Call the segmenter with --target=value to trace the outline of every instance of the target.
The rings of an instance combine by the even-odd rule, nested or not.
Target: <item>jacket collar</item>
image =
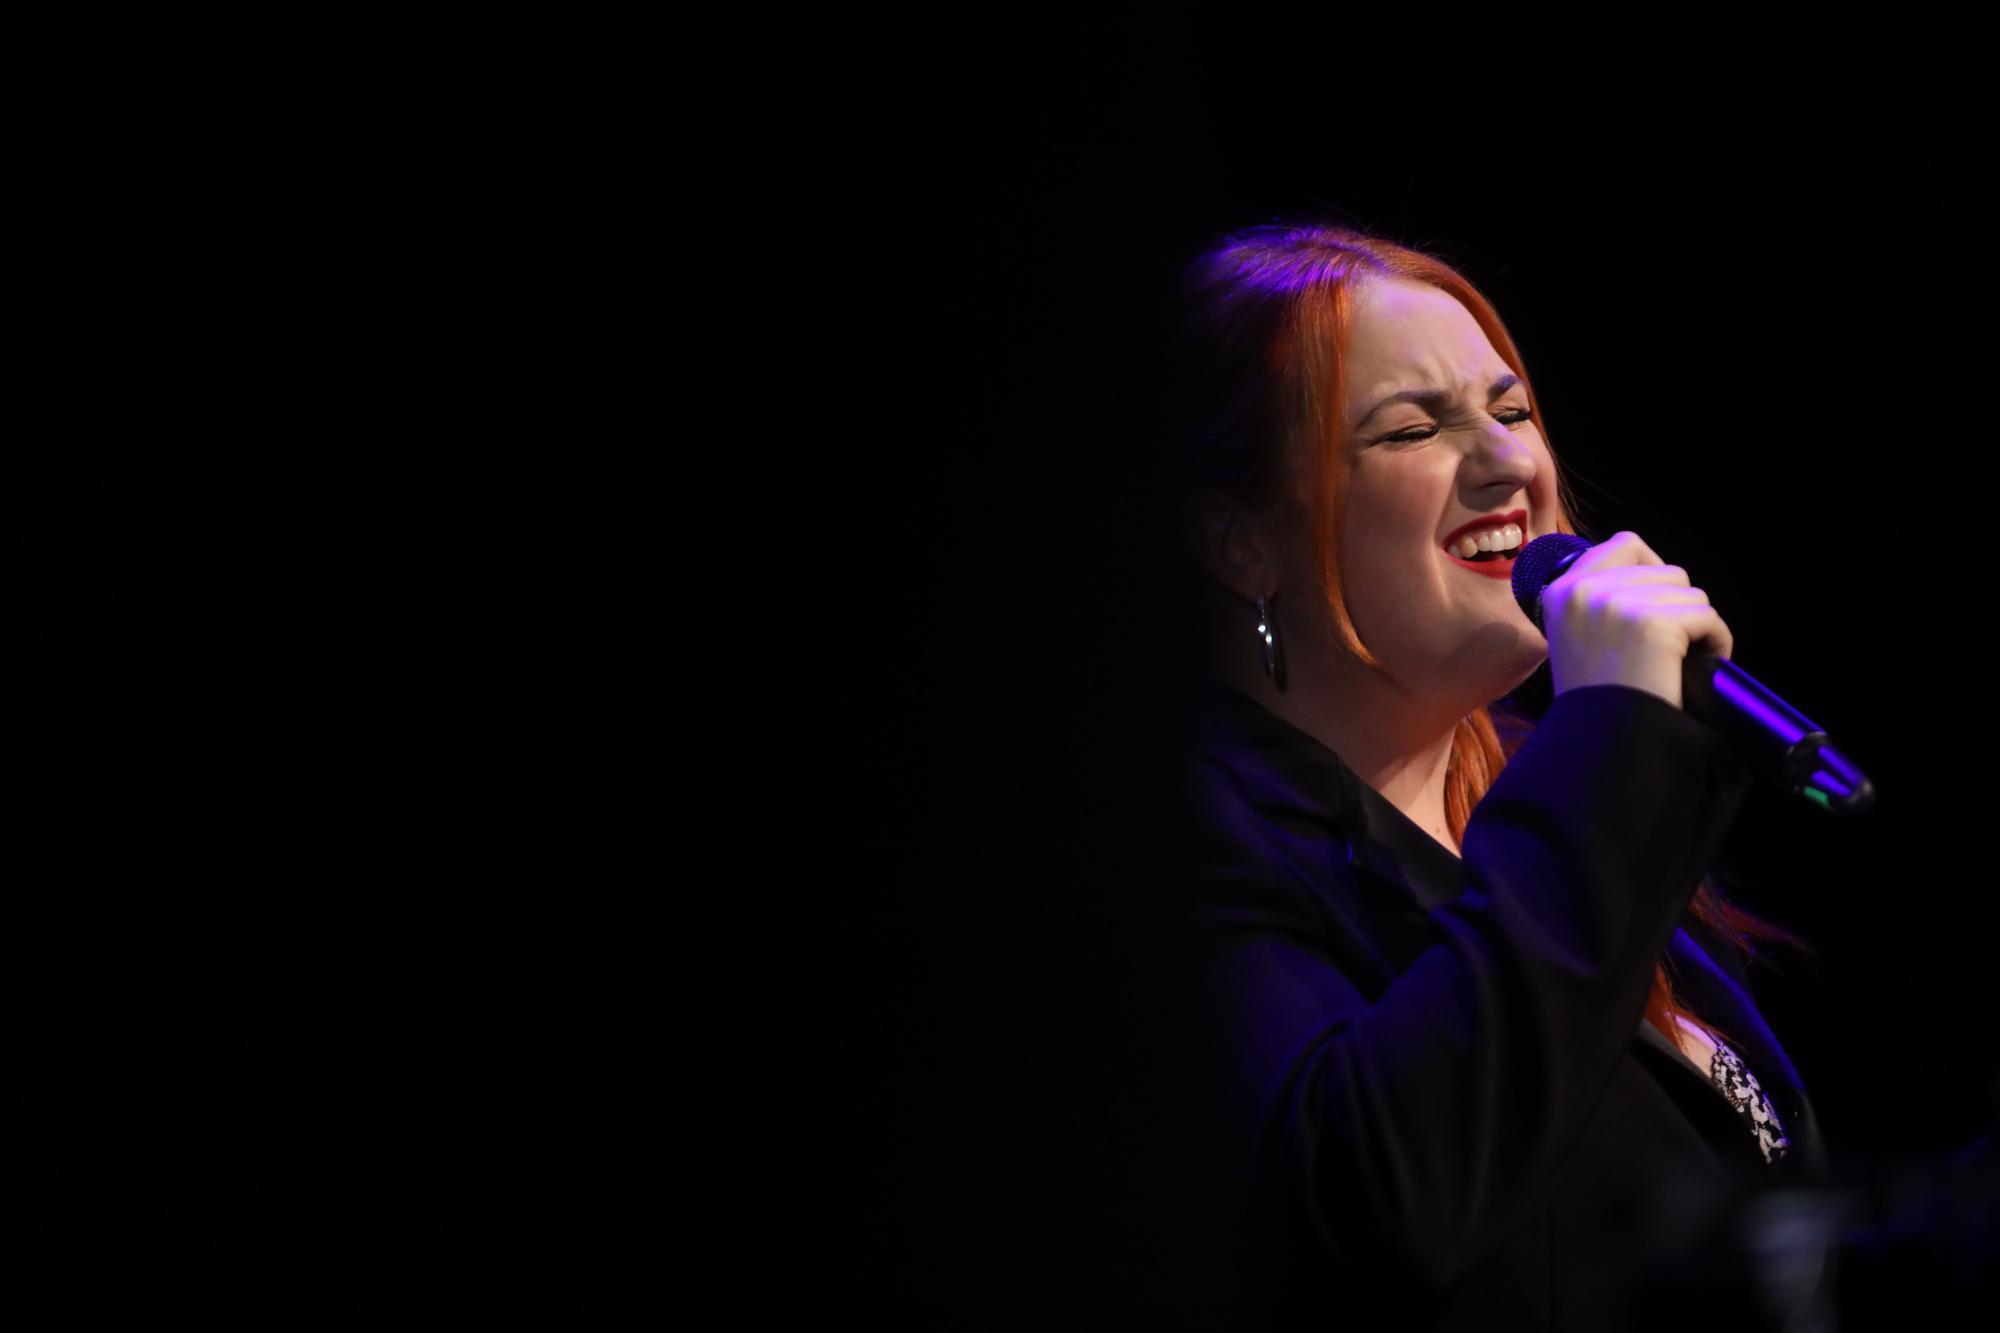
[[[1346,843],[1350,862],[1358,869],[1407,889],[1426,913],[1455,898],[1460,890],[1461,860],[1354,773],[1329,747],[1216,678],[1204,675],[1195,681],[1194,750],[1230,770],[1251,806],[1267,816],[1307,821],[1327,827]]]

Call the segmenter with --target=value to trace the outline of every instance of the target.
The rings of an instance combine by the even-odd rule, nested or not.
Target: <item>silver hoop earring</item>
[[[1258,617],[1257,633],[1259,637],[1263,668],[1265,672],[1273,681],[1277,690],[1283,692],[1286,687],[1286,672],[1283,652],[1274,618],[1270,615],[1267,597],[1260,596],[1255,600]]]

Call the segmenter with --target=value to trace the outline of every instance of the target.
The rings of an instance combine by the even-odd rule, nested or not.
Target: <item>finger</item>
[[[1625,603],[1642,613],[1645,608],[1653,606],[1705,606],[1709,604],[1708,594],[1702,589],[1671,584],[1643,584],[1624,586],[1611,595],[1630,600]]]
[[[1608,586],[1617,587],[1653,584],[1689,586],[1691,581],[1685,568],[1669,564],[1636,564],[1627,566],[1586,570],[1579,581],[1586,581],[1595,586]],[[1573,568],[1562,577],[1566,579],[1577,577],[1577,571]]]
[[[1565,614],[1570,606],[1588,607],[1600,604],[1611,598],[1627,595],[1662,597],[1672,594],[1686,594],[1685,600],[1708,601],[1706,592],[1689,584],[1684,570],[1677,566],[1649,565],[1585,572],[1580,578],[1567,574],[1544,591],[1541,601],[1546,613]]]
[[[1589,589],[1588,605],[1608,607],[1626,619],[1641,619],[1652,613],[1689,608],[1707,608],[1711,604],[1704,589],[1671,585],[1629,585],[1608,587],[1596,586]]]
[[[1633,586],[1605,589],[1593,588],[1586,605],[1610,614],[1623,621],[1634,622],[1656,619],[1678,618],[1690,612],[1696,613],[1711,610],[1706,593],[1699,589],[1670,586]]]
[[[1625,530],[1592,547],[1577,558],[1571,567],[1571,572],[1580,569],[1610,568],[1633,565],[1654,565],[1665,564],[1660,556],[1634,532]]]
[[[1720,658],[1729,659],[1733,651],[1733,633],[1718,612],[1706,605],[1687,604],[1659,608],[1658,619],[1672,621],[1686,636],[1689,653],[1699,650],[1711,651]]]

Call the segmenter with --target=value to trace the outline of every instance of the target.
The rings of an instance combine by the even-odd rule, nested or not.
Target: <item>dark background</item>
[[[996,8],[941,28],[847,32],[859,52],[912,40],[910,60],[835,62],[840,86],[804,133],[816,278],[808,322],[839,368],[815,439],[854,438],[826,467],[846,562],[813,576],[846,592],[827,613],[842,712],[866,723],[838,738],[839,785],[879,778],[853,816],[866,911],[848,919],[832,1070],[854,1109],[841,1180],[880,1225],[844,1252],[856,1300],[943,1327],[1033,1321],[1211,1323],[1212,1219],[1170,1080],[1176,1001],[1170,962],[1175,662],[1182,646],[1162,371],[1172,280],[1196,247],[1228,228],[1280,217],[1330,217],[1442,255],[1493,298],[1522,350],[1593,533],[1633,528],[1707,590],[1736,632],[1736,659],[1829,729],[1880,788],[1877,812],[1847,823],[1759,790],[1740,816],[1723,862],[1741,904],[1806,936],[1818,957],[1776,956],[1757,997],[1807,1081],[1843,1182],[1885,1194],[1995,1125],[2000,1060],[1985,1015],[1996,917],[1985,837],[1988,577],[1978,558],[1951,559],[1994,489],[1990,121],[1971,33],[1916,9],[1764,7],[1763,18],[1688,6],[1506,7],[1414,3],[1144,7],[1033,22]]]
[[[524,951],[516,925],[550,803],[522,821],[515,755],[532,727],[498,728],[502,640],[490,616],[511,558],[473,540],[488,483],[462,469],[473,448],[500,465],[508,447],[475,425],[468,401],[524,415],[469,387],[472,336],[447,330],[491,328],[486,304],[448,296],[491,250],[465,240],[470,154],[439,155],[447,65],[408,31],[258,29],[216,19],[103,15],[11,29],[3,43],[5,215],[0,230],[0,984],[4,985],[0,1315],[21,1327],[478,1327],[517,1307],[534,1270],[518,1262],[519,1202],[544,1169],[520,1146],[560,1065],[543,1046],[559,933]]]

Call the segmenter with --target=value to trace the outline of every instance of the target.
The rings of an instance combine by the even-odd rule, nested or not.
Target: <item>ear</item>
[[[1213,492],[1204,492],[1194,500],[1196,559],[1211,576],[1249,602],[1278,592],[1279,567],[1275,528],[1266,516],[1248,512],[1237,503]]]

